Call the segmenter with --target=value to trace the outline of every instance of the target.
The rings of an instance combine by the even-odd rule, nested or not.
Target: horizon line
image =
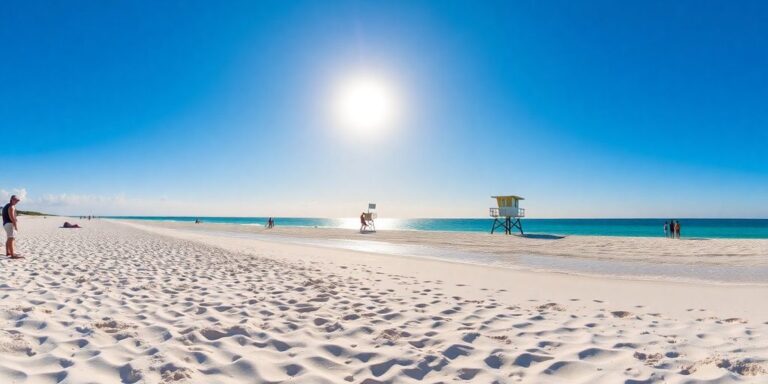
[[[677,216],[673,217],[524,217],[520,220],[532,219],[537,220],[594,220],[607,219],[630,220],[735,220],[768,220],[768,217],[688,217]],[[339,217],[288,216],[215,216],[193,215],[74,215],[75,216],[95,216],[105,218],[139,218],[144,217],[155,218],[172,217],[183,218],[268,218],[309,219],[353,219],[357,216]],[[389,217],[381,217],[380,215],[379,219],[415,220],[454,219],[494,219],[491,217]],[[51,215],[49,216],[62,216],[73,217],[73,215]]]

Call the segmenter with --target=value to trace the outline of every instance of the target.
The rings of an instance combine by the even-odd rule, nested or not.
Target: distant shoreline
[[[663,226],[667,219],[628,219],[624,218],[608,219],[533,219],[523,219],[523,227],[526,234],[570,236],[648,237],[653,238],[664,238]],[[768,219],[694,219],[676,218],[682,223],[682,238],[687,239],[768,239]],[[380,218],[376,220],[377,229],[383,231],[395,230],[410,231],[468,233],[489,233],[492,225],[492,218],[433,218],[411,219]],[[198,219],[204,223],[215,224],[234,224],[254,226],[264,225],[268,218],[262,217],[147,216],[110,216],[105,218],[123,220],[131,220],[190,223]],[[359,220],[355,218],[316,218],[274,217],[277,227],[343,229],[354,230],[359,228]]]

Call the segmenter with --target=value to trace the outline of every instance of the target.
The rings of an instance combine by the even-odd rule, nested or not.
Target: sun
[[[344,128],[358,132],[369,133],[381,131],[390,128],[396,123],[399,116],[399,106],[397,94],[392,83],[382,77],[369,74],[351,76],[340,83],[334,96],[334,108],[335,121]]]

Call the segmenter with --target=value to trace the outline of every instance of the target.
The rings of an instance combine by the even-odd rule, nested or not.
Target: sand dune
[[[99,221],[86,222],[82,230],[62,230],[54,219],[24,219],[18,247],[28,255],[28,260],[4,260],[0,269],[0,383],[345,383],[477,382],[482,383],[611,383],[768,382],[768,315],[760,298],[768,297],[766,287],[715,287],[627,281],[520,272],[252,240],[222,238],[210,233],[187,233],[169,229]]]

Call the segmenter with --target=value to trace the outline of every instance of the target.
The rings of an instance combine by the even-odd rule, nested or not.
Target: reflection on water
[[[376,230],[397,230],[410,229],[407,220],[391,218],[377,218],[375,221]],[[360,221],[359,216],[355,218],[347,218],[325,219],[327,221],[321,226],[327,228],[356,229],[360,229]]]
[[[446,261],[507,268],[521,270],[530,270],[588,275],[594,275],[651,280],[693,281],[711,283],[768,284],[768,267],[712,266],[673,264],[655,264],[639,262],[611,261],[572,257],[533,255],[502,255],[478,252],[469,252],[455,249],[406,244],[399,244],[368,240],[316,239],[290,237],[249,233],[214,232],[219,236],[256,239],[271,242],[342,249],[379,254],[425,258]]]

